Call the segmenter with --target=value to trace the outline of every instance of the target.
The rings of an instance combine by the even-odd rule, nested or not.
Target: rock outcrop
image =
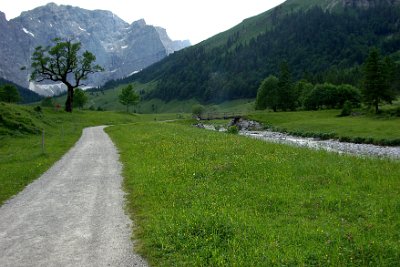
[[[55,38],[64,38],[76,40],[82,42],[82,50],[91,51],[97,58],[97,63],[104,67],[106,71],[95,75],[88,81],[88,86],[98,86],[110,79],[116,79],[128,76],[162,59],[168,55],[189,45],[189,41],[172,41],[168,36],[165,29],[148,25],[143,19],[129,24],[124,21],[111,12],[99,10],[91,11],[76,7],[60,5],[51,3],[33,10],[24,12],[18,17],[9,21],[6,20],[4,13],[0,12],[0,64],[0,77],[10,80],[22,86],[28,87],[45,95],[56,93],[60,89],[60,85],[39,85],[29,84],[30,58],[36,46],[44,46],[52,44],[51,40]],[[26,65],[26,70],[20,71]]]

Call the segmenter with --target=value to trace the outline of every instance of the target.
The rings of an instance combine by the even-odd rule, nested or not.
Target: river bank
[[[321,149],[342,154],[342,153],[363,156],[369,156],[389,158],[396,159],[400,159],[400,146],[380,146],[368,144],[361,144],[346,142],[340,142],[340,141],[331,139],[327,140],[323,140],[316,138],[312,138],[300,137],[278,132],[267,130],[247,130],[246,128],[239,131],[239,134],[244,136],[270,142],[286,144],[314,149]],[[215,130],[223,132],[227,130],[224,128],[217,128],[213,125],[201,124],[201,128],[209,130]]]

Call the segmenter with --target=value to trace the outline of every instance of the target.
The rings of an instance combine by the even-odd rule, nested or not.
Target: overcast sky
[[[57,4],[70,5],[92,10],[97,9],[109,10],[127,22],[131,23],[142,18],[149,24],[166,28],[169,35],[172,39],[177,40],[189,39],[194,44],[206,39],[218,33],[226,30],[238,24],[244,19],[258,14],[268,10],[284,2],[285,0],[199,0],[195,1],[187,0],[113,0],[102,0],[100,1],[92,0],[0,0],[0,10],[6,14],[7,20],[19,16],[22,11],[26,11],[45,4],[49,2],[53,2]]]

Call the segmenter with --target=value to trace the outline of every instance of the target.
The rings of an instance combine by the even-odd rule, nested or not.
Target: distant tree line
[[[21,99],[20,95],[17,89],[14,85],[8,84],[4,84],[6,85],[0,86],[0,102],[12,103],[16,103],[20,101]]]
[[[40,101],[43,97],[42,97],[33,91],[30,90],[26,88],[21,87],[16,84],[2,78],[0,78],[0,87],[2,87],[4,89],[5,86],[9,87],[10,86],[14,87],[17,91],[19,96],[19,100],[15,102],[24,103],[28,103]],[[9,102],[5,100],[3,100],[1,101],[7,102]]]
[[[255,108],[259,110],[263,110],[268,108],[274,111],[282,110],[283,111],[300,109],[309,110],[316,110],[326,108],[342,108],[347,104],[346,108],[357,107],[363,102],[368,106],[374,107],[376,113],[379,113],[379,104],[383,103],[387,103],[391,104],[396,97],[398,93],[396,89],[396,74],[395,76],[396,65],[393,60],[389,57],[382,58],[377,48],[373,48],[363,66],[362,88],[360,89],[348,84],[335,85],[330,83],[313,84],[303,79],[293,84],[291,74],[286,62],[282,64],[279,77],[271,75],[264,80],[259,87],[256,99]]]
[[[119,81],[112,81],[106,86],[114,86],[119,83],[127,83],[136,80],[143,82],[158,81],[156,89],[148,93],[144,98],[160,98],[167,101],[174,99],[186,99],[195,98],[203,102],[219,102],[227,99],[248,98],[255,98],[261,82],[269,75],[279,76],[280,71],[278,63],[285,59],[293,80],[299,80],[303,79],[313,84],[322,84],[326,82],[334,85],[347,84],[360,88],[363,83],[363,73],[362,64],[366,60],[371,46],[376,46],[385,56],[400,50],[400,24],[398,20],[400,13],[398,8],[380,6],[375,8],[363,9],[351,9],[338,13],[329,13],[318,7],[313,8],[307,11],[301,11],[280,16],[263,34],[249,40],[238,32],[234,33],[223,46],[210,46],[206,43],[194,46],[175,53],[135,75]],[[400,69],[398,65],[394,70],[395,76],[400,77]],[[285,109],[292,109],[290,105]],[[400,83],[397,77],[396,84]]]

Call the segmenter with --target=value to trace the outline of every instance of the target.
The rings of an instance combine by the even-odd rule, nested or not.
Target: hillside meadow
[[[127,193],[127,210],[135,222],[134,235],[140,253],[148,259],[152,266],[331,266],[395,266],[400,260],[399,234],[400,230],[400,162],[395,160],[357,157],[268,143],[239,136],[202,130],[190,126],[189,115],[172,113],[139,115],[120,112],[101,112],[76,110],[71,114],[52,109],[38,109],[33,106],[19,106],[0,103],[0,205],[37,178],[73,146],[79,138],[84,127],[99,125],[114,125],[105,129],[119,149],[123,165],[124,187]],[[335,111],[289,113],[258,112],[249,116],[267,124],[297,130],[301,127],[308,127],[305,131],[324,132],[353,126],[354,136],[362,136],[363,132],[380,139],[398,136],[398,119],[379,119],[372,117],[359,117],[337,118]],[[221,104],[225,110],[234,109],[235,105],[248,106],[247,102]],[[44,150],[42,146],[43,129],[45,140]]]
[[[143,95],[141,95],[141,99],[138,105],[134,107],[130,107],[131,112],[136,111],[136,113],[145,114],[183,113],[191,113],[194,105],[201,104],[197,99],[163,101],[163,100],[157,98],[149,99],[143,99]],[[111,89],[95,91],[86,91],[86,93],[88,100],[84,108],[87,109],[91,108],[96,110],[97,108],[104,110],[122,112],[126,111],[126,107],[120,103],[118,97],[122,93],[122,88],[127,86],[129,84],[125,84],[118,86]],[[239,99],[235,100],[231,100],[222,102],[218,104],[212,104],[205,105],[206,110],[212,112],[233,112],[248,113],[254,110],[254,99]],[[149,92],[154,90],[155,83],[149,83],[145,84],[137,82],[132,83],[132,84],[136,93],[140,94],[140,92]],[[66,100],[66,95],[62,95],[54,98],[54,103],[64,104]]]
[[[389,266],[395,266],[400,260],[400,209],[400,162],[384,159],[367,159],[262,142],[235,135],[213,132],[170,123],[141,123],[133,125],[122,125],[105,129],[119,148],[123,165],[124,185],[127,195],[129,212],[136,223],[135,233],[140,251],[148,259],[152,266]]]
[[[0,102],[0,205],[9,198],[20,191],[27,185],[47,170],[71,148],[81,136],[82,129],[86,127],[100,125],[111,125],[131,123],[142,121],[149,121],[171,119],[176,119],[176,114],[146,115],[137,116],[139,115],[115,112],[75,111],[71,114],[61,111],[45,108],[40,111],[35,111],[34,107],[28,106],[11,105]],[[42,138],[44,130],[44,151],[42,144]]]

